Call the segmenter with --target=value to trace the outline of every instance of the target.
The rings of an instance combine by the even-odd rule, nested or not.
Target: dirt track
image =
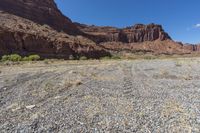
[[[196,133],[200,133],[200,58],[190,58],[186,59],[146,60],[125,61],[94,61],[70,62],[60,61],[48,64],[41,62],[10,66],[0,65],[0,132],[93,132],[123,132],[156,133],[161,132],[188,133],[192,132]]]

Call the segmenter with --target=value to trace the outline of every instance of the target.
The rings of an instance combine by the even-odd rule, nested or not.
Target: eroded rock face
[[[174,40],[165,40],[163,41],[158,40],[154,41],[148,41],[140,43],[127,43],[113,42],[109,42],[101,43],[100,45],[106,49],[108,49],[115,52],[117,51],[121,51],[123,53],[140,53],[147,54],[149,53],[158,55],[163,54],[170,54],[168,55],[177,54],[191,54],[189,53],[194,52],[190,49],[189,49],[178,43],[173,41]]]
[[[200,52],[200,44],[195,44],[197,45],[191,44],[185,44],[182,46],[186,49],[190,50],[194,52]]]
[[[95,36],[94,38],[96,37],[97,42],[120,42],[127,43],[142,42],[149,41],[162,40],[160,41],[169,40],[167,39],[171,40],[171,37],[165,32],[164,31],[161,25],[149,24],[150,25],[137,24],[131,27],[120,29],[112,27],[107,27],[89,26],[77,23],[75,23],[80,30],[87,34]]]
[[[72,22],[70,19],[64,16],[63,15],[58,9],[54,1],[55,0],[0,0],[0,10],[5,11],[12,14],[31,20],[42,25],[46,24],[59,31],[63,31],[69,34],[75,35],[76,34],[81,34],[81,33]]]
[[[104,56],[109,56],[110,54],[100,47],[98,46],[92,41],[84,37],[80,36],[72,36],[65,33],[60,32],[60,33],[54,30],[50,27],[45,25],[46,26],[42,26],[31,21],[17,16],[13,15],[0,11],[0,55],[16,53],[18,53],[22,55],[25,55],[33,53],[41,55],[43,57],[53,57],[69,59],[70,56],[76,57],[81,56],[85,56],[89,58],[98,58]]]
[[[174,42],[171,38],[163,29],[161,25],[151,24],[147,25],[139,24],[125,28],[106,27],[90,26],[73,22],[68,18],[62,15],[55,4],[54,0],[0,0],[0,55],[6,54],[17,53],[26,55],[32,53],[40,54],[44,57],[64,58],[68,59],[69,57],[86,56],[90,58],[99,58],[105,56],[110,56],[110,53],[117,52],[126,52],[142,51],[156,53],[189,53],[195,51],[200,51],[200,46],[192,45],[185,45]]]

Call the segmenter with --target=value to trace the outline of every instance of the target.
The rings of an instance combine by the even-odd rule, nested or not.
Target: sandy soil
[[[47,64],[47,62],[27,63],[9,66],[2,64],[0,66],[0,133],[19,132],[56,132],[63,132],[72,133],[89,132],[93,133],[104,132],[114,133],[121,132],[130,133],[134,132],[141,133],[161,133],[165,132],[172,133],[200,133],[200,58],[189,58],[185,59],[128,60],[110,61],[55,61]]]

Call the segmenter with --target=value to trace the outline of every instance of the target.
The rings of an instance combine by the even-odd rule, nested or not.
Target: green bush
[[[16,54],[12,54],[10,55],[6,55],[2,56],[1,61],[5,62],[6,61],[18,62],[19,61],[36,61],[40,60],[40,56],[38,55],[31,55],[27,57],[22,58],[20,55]]]
[[[27,58],[29,58],[29,61],[36,61],[40,60],[40,56],[38,55],[31,55]]]
[[[17,54],[14,54],[10,55],[10,61],[17,62],[17,61],[21,61],[22,59],[23,58],[19,55]]]
[[[24,56],[23,61],[36,61],[40,60],[40,56],[38,55],[31,55],[27,57],[25,57]]]
[[[78,59],[82,60],[86,60],[89,59],[85,56],[82,56]]]
[[[29,61],[29,58],[27,57],[25,57],[21,60],[25,61]]]
[[[4,55],[3,57],[2,55],[1,61],[6,62],[4,61],[9,61],[10,60],[10,56],[8,55]]]
[[[44,64],[49,64],[49,60],[47,59],[45,59],[44,62]]]
[[[10,55],[6,55],[2,56],[1,62],[2,61],[11,61],[15,62],[23,60],[22,59],[22,57],[20,55],[16,54],[12,54]]]

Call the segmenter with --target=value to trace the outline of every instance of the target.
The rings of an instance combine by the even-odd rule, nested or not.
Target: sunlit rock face
[[[45,24],[50,26],[59,31],[63,31],[69,34],[80,34],[80,32],[72,22],[69,18],[65,17],[59,10],[54,0],[0,0],[0,10],[8,12],[16,15],[33,21],[40,24]]]
[[[82,31],[88,34],[95,36],[98,42],[119,42],[130,43],[141,42],[150,41],[161,40],[159,41],[167,40],[171,40],[171,38],[163,29],[161,25],[152,24],[146,25],[141,24],[137,24],[133,26],[121,29],[113,27],[106,27],[90,26],[82,24],[76,23],[77,27]]]

